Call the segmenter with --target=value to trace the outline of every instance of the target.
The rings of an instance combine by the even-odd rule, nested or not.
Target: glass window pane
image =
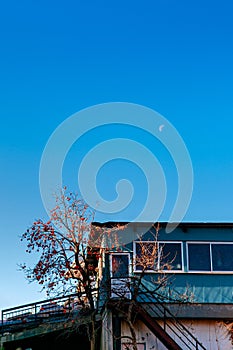
[[[136,247],[135,266],[137,271],[148,270],[157,270],[158,252],[158,247],[157,242],[136,242]]]
[[[182,270],[182,263],[181,248],[181,244],[179,243],[159,243],[160,255],[160,269],[167,270],[171,269],[174,270]]]
[[[189,243],[188,246],[188,256],[189,270],[192,271],[211,271],[210,252],[210,244],[201,244]]]
[[[212,258],[213,270],[216,271],[233,271],[233,245],[231,244],[212,244]]]
[[[112,277],[117,278],[121,277],[125,277],[129,275],[129,257],[128,255],[118,254],[112,254],[111,259],[112,257]]]

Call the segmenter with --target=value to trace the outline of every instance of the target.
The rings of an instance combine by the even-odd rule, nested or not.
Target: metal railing
[[[206,350],[202,343],[195,337],[187,327],[185,327],[183,323],[177,319],[165,305],[157,298],[155,294],[150,291],[147,287],[143,285],[143,286],[139,293],[138,302],[140,303],[140,307],[153,318],[157,318],[164,331],[170,335],[179,339],[180,343],[182,343],[182,349],[186,350]]]
[[[20,330],[25,329],[47,322],[60,322],[75,316],[80,313],[80,311],[84,309],[84,306],[80,304],[80,295],[75,294],[71,294],[71,295],[60,297],[48,299],[15,307],[10,308],[2,310],[1,315],[1,333],[11,332],[15,332]]]

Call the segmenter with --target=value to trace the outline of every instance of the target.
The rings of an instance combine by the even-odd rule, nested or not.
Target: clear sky
[[[194,186],[192,199],[184,221],[220,221],[233,222],[232,200],[233,196],[233,137],[233,4],[231,0],[189,0],[107,1],[14,1],[2,2],[0,13],[0,100],[1,189],[0,208],[1,225],[0,246],[0,309],[42,299],[39,286],[28,283],[21,272],[17,271],[17,263],[28,261],[19,237],[35,218],[47,218],[40,195],[39,182],[39,166],[43,150],[50,135],[69,116],[89,106],[109,102],[121,101],[139,104],[154,109],[170,121],[183,138],[191,156],[194,174]],[[169,180],[168,195],[173,196],[177,183],[174,166],[160,148],[150,142],[150,136],[127,129],[108,127],[83,138],[83,143],[74,145],[67,156],[64,166],[64,183],[75,190],[78,164],[87,147],[92,147],[101,140],[117,136],[133,138],[151,149],[158,156]],[[130,176],[136,187],[134,208],[145,199],[145,182],[140,171],[127,161],[109,163],[100,171],[97,183],[104,196],[115,196],[114,183],[120,177]],[[167,208],[160,220],[167,220],[171,204],[167,203]],[[116,219],[128,219],[126,213]],[[111,217],[99,216],[102,221]]]

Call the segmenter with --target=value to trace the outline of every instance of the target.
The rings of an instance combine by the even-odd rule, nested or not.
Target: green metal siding
[[[192,293],[194,297],[194,302],[201,303],[233,303],[233,275],[203,274],[199,274],[185,273],[183,274],[175,274],[171,288],[174,288],[178,293],[182,293],[186,290]]]
[[[177,292],[182,294],[187,290],[194,295],[194,302],[201,303],[233,303],[233,273],[219,273],[215,272],[201,273],[198,272],[194,273],[187,271],[187,262],[186,241],[191,242],[195,241],[200,242],[233,242],[233,224],[220,224],[222,223],[214,224],[207,224],[189,223],[180,225],[172,232],[168,234],[165,230],[166,223],[162,223],[159,233],[158,240],[163,241],[179,241],[183,242],[183,255],[184,271],[186,272],[180,273],[168,274],[169,278],[170,288]],[[143,235],[143,240],[149,240],[154,238],[150,231]],[[147,274],[146,279],[150,282],[155,276],[155,274]],[[140,224],[138,224],[137,229],[138,233],[140,230]]]

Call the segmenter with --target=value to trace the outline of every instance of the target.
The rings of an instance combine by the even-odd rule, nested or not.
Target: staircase
[[[137,313],[138,319],[142,321],[159,340],[165,345],[168,350],[182,350],[182,349],[165,330],[161,327],[157,321],[150,316],[148,312],[145,311],[142,307],[138,306],[137,309]]]
[[[143,286],[139,296],[136,308],[137,316],[163,344],[168,350],[207,350],[194,336],[170,311],[162,302],[157,299],[156,295],[151,292],[146,286]]]

